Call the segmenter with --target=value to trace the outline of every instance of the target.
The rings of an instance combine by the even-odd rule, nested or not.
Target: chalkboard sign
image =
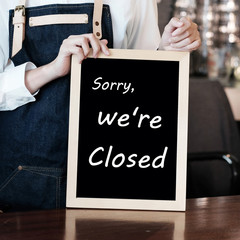
[[[157,210],[185,210],[186,178],[187,129],[188,107],[189,53],[181,52],[130,50],[111,50],[110,56],[100,55],[97,59],[90,57],[85,60],[79,65],[75,55],[72,60],[70,111],[67,199],[67,207]]]

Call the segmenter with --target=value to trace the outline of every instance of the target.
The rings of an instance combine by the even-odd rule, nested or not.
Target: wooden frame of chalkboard
[[[79,65],[76,55],[72,57],[70,105],[67,189],[67,207],[72,208],[128,209],[151,210],[185,211],[186,197],[187,130],[188,118],[189,57],[189,53],[184,52],[138,50],[122,50],[110,49],[110,56],[101,55],[96,59],[90,56]]]

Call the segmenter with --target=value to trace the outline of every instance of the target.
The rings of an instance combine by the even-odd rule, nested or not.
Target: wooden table
[[[83,240],[179,240],[187,239],[192,240],[236,240],[240,239],[240,196],[233,196],[229,197],[208,198],[194,199],[187,199],[187,212],[162,212],[140,211],[98,210],[58,210],[42,211],[19,213],[8,213],[0,214],[0,240],[7,240],[74,240],[76,239]]]

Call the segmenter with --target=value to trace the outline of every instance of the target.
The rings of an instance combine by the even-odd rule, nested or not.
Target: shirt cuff
[[[36,100],[34,96],[38,93],[36,92],[33,96],[25,86],[25,72],[29,70],[35,69],[36,67],[33,63],[29,62],[28,62],[13,68],[9,69],[7,69],[3,74],[2,72],[1,76],[0,103],[0,110],[13,110],[19,107],[28,103],[33,102]]]

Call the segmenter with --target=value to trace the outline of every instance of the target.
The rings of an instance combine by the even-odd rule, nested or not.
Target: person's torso
[[[56,191],[58,196],[57,201],[60,206],[60,194],[63,203],[65,195],[60,193],[65,187],[63,179],[66,173],[67,152],[68,144],[68,120],[70,85],[69,75],[55,80],[41,88],[40,92],[36,95],[36,102],[27,104],[13,111],[0,112],[0,202],[6,199],[13,199],[13,205],[16,200],[18,205],[30,201],[33,206],[40,206],[45,198],[46,203],[44,205],[45,208],[51,208],[56,205],[47,201],[52,201],[51,194],[55,199]],[[93,3],[87,3],[83,4],[54,4],[35,7],[27,7],[25,10],[26,21],[25,28],[25,38],[23,42],[21,50],[15,55],[11,59],[16,66],[29,61],[34,63],[37,67],[47,64],[56,58],[60,47],[63,41],[71,35],[78,35],[93,32],[93,13],[94,7]],[[113,47],[113,37],[112,28],[110,7],[104,4],[102,14],[102,37],[108,40],[109,48]],[[14,10],[10,10],[9,21],[9,37],[10,54],[13,40],[14,27],[13,22]],[[59,23],[52,22],[52,16],[57,19],[61,17],[63,21],[67,21],[69,15],[77,15],[80,19],[80,23],[67,23],[63,22]],[[50,17],[50,22],[44,23],[32,24],[37,18]]]

